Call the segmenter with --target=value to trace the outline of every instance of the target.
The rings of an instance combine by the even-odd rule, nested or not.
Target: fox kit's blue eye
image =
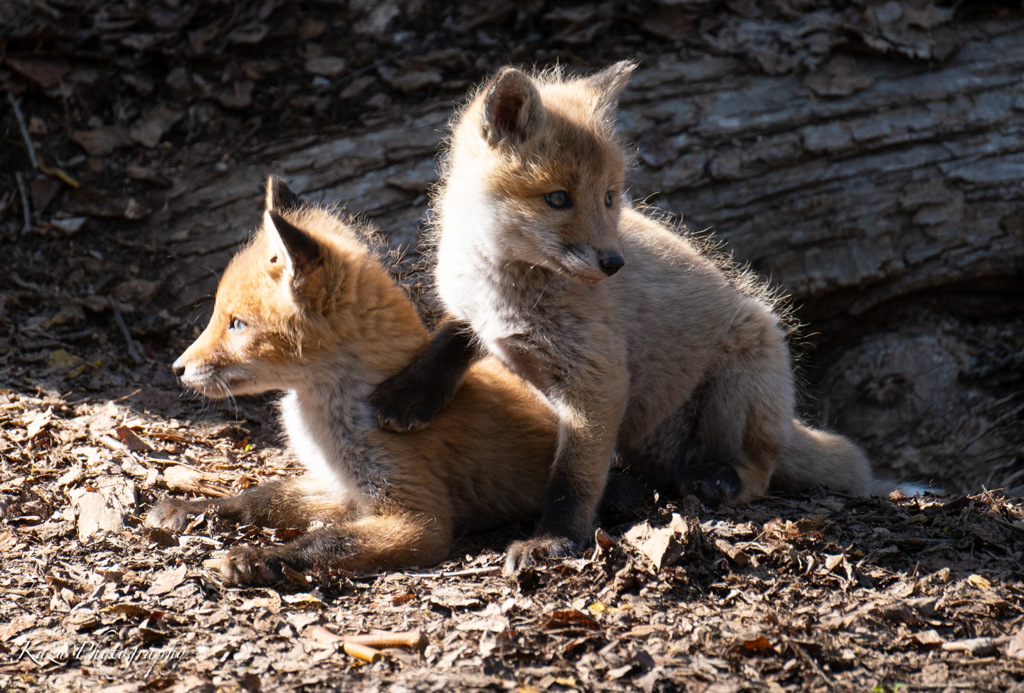
[[[247,323],[240,319],[236,317],[232,317],[229,322],[228,330],[233,331],[239,331],[243,330],[247,327]]]
[[[614,201],[614,193],[611,191],[607,191],[605,197],[605,206],[609,208],[613,207]]]
[[[567,191],[556,191],[545,194],[544,198],[546,203],[551,207],[555,209],[568,209],[572,207],[572,201]]]

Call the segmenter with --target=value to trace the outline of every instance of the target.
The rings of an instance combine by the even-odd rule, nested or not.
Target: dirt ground
[[[456,101],[483,75],[508,61],[597,65],[628,57],[651,61],[708,50],[708,35],[722,52],[730,18],[756,15],[780,24],[827,3],[771,0],[543,3],[328,2],[185,0],[15,0],[0,7],[0,131],[0,228],[6,265],[0,284],[0,680],[3,690],[374,690],[1001,691],[1024,690],[1024,502],[995,490],[963,495],[853,499],[819,492],[713,511],[692,500],[653,499],[646,505],[601,521],[605,534],[584,556],[501,577],[502,547],[531,528],[461,538],[454,558],[428,571],[363,575],[326,571],[278,589],[228,589],[204,563],[237,542],[281,542],[286,534],[253,527],[224,530],[202,520],[180,536],[140,527],[151,504],[163,493],[226,494],[278,475],[299,473],[300,465],[283,452],[271,398],[214,403],[183,395],[168,366],[194,335],[201,310],[183,311],[161,299],[175,260],[153,229],[172,221],[175,200],[189,193],[190,171],[225,170],[250,160],[280,139],[366,128],[427,98]],[[421,646],[388,648],[376,663],[351,655],[351,637],[376,631],[422,633]],[[907,2],[903,13],[947,11],[949,5]],[[987,13],[1020,13],[1015,3],[978,3]]]

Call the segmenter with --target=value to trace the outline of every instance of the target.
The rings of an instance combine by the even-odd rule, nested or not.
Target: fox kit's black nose
[[[603,272],[609,277],[617,273],[625,264],[624,258],[616,254],[612,254],[610,255],[600,257],[600,266]]]
[[[172,366],[172,370],[176,377],[180,377],[184,374],[185,370],[184,365],[179,365],[176,361]]]

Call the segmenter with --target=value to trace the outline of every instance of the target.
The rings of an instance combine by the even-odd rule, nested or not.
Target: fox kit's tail
[[[783,491],[803,490],[821,485],[834,490],[860,496],[871,494],[873,478],[870,462],[861,450],[845,437],[811,428],[798,421],[794,421],[793,431],[783,449],[772,477],[771,485],[774,490]]]
[[[793,430],[778,461],[771,480],[771,488],[775,491],[798,491],[820,486],[857,496],[886,495],[897,489],[906,496],[918,495],[928,492],[941,493],[941,490],[914,483],[902,483],[876,477],[872,474],[871,464],[861,449],[848,439],[842,436],[811,428],[795,420]]]

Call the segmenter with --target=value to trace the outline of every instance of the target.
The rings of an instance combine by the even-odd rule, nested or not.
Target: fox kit
[[[211,398],[284,390],[279,412],[290,446],[309,473],[301,478],[262,484],[233,497],[205,500],[162,499],[147,516],[147,525],[182,529],[190,515],[212,508],[222,520],[276,527],[306,527],[315,520],[327,524],[285,544],[269,548],[233,547],[221,568],[227,582],[266,585],[282,578],[284,566],[300,571],[326,563],[352,570],[392,569],[435,564],[450,554],[453,530],[539,516],[556,444],[556,422],[548,406],[526,385],[495,360],[481,361],[467,372],[456,395],[430,428],[410,434],[382,431],[366,399],[383,380],[397,373],[428,345],[428,334],[410,300],[366,247],[353,223],[320,208],[302,204],[278,178],[269,179],[262,229],[232,260],[221,279],[210,325],[172,366],[185,385]]]
[[[762,495],[769,489],[807,488],[819,483],[857,495],[868,492],[872,477],[867,458],[848,439],[809,428],[794,418],[794,380],[786,330],[765,293],[753,280],[704,254],[687,236],[629,205],[624,194],[626,155],[613,130],[619,97],[635,65],[624,61],[587,78],[567,79],[557,71],[533,76],[508,67],[486,82],[455,120],[436,204],[437,289],[453,319],[438,330],[427,353],[443,365],[439,370],[424,357],[381,387],[372,397],[382,425],[396,430],[419,429],[446,403],[461,371],[478,350],[495,355],[543,393],[558,417],[558,447],[548,484],[542,518],[533,538],[510,546],[505,569],[511,571],[532,561],[534,554],[557,556],[576,550],[588,539],[614,451],[628,466],[664,487],[695,493],[708,503],[741,503]]]

